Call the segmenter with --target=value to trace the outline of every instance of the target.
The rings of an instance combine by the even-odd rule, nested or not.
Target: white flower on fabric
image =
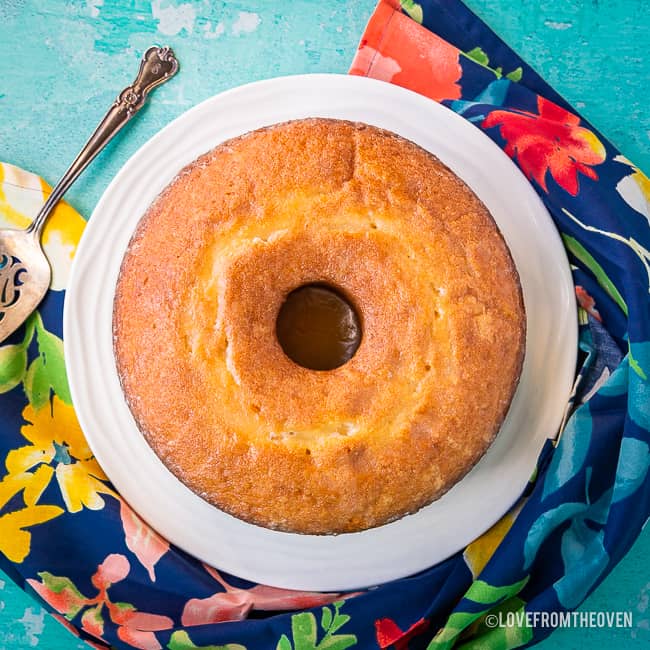
[[[39,176],[9,164],[0,162],[0,228],[24,229],[29,225],[44,203],[51,189]],[[65,289],[69,278],[72,261],[86,221],[71,207],[63,201],[58,204],[45,227],[42,239],[44,249],[52,270],[51,289],[59,291]]]
[[[625,164],[634,170],[631,174],[625,177],[617,184],[616,188],[621,196],[630,207],[644,216],[650,224],[650,179],[646,176],[624,156],[618,156],[614,159]]]

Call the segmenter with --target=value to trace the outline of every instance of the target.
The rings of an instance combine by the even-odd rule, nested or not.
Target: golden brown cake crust
[[[167,467],[192,490],[221,509],[247,521],[287,531],[322,534],[356,531],[386,523],[416,510],[442,495],[478,461],[495,437],[516,388],[524,355],[525,317],[518,276],[508,250],[487,209],[459,178],[428,152],[390,132],[358,123],[315,118],[275,125],[226,142],[185,168],[154,202],[139,225],[123,261],[114,304],[115,355],[125,397],[142,433]],[[360,314],[364,338],[354,358],[332,371],[311,371],[286,358],[275,336],[276,315],[287,294],[298,286],[314,282],[331,284],[346,294]]]

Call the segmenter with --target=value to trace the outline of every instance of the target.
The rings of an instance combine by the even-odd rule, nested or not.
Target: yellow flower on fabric
[[[104,501],[100,494],[114,494],[109,488],[98,479],[97,475],[106,478],[97,462],[93,459],[77,461],[71,464],[59,463],[56,469],[56,475],[67,509],[71,512],[79,512],[84,507],[93,510],[98,510],[104,508]]]
[[[463,556],[468,567],[471,571],[474,578],[478,576],[486,565],[514,523],[524,504],[524,499],[517,504],[488,530],[473,542],[466,547]]]
[[[29,441],[29,445],[10,451],[6,458],[6,466],[10,475],[24,474],[38,466],[49,469],[49,479],[55,476],[68,512],[80,512],[84,507],[94,510],[102,509],[104,505],[102,494],[117,496],[110,488],[102,482],[108,479],[92,454],[83,435],[73,408],[54,395],[51,402],[36,410],[30,403],[23,411],[23,417],[27,422],[21,429],[21,434]],[[37,471],[29,476],[37,477]]]
[[[7,475],[0,483],[0,512],[12,498],[23,491],[23,497],[24,507],[4,514],[0,515],[0,552],[13,562],[18,563],[22,562],[29,553],[31,546],[31,533],[25,529],[45,522],[58,516],[64,512],[60,507],[48,505],[35,505],[38,499],[47,485],[52,475],[52,469],[46,466],[41,466],[33,473],[24,473],[16,475]]]
[[[7,163],[0,163],[0,228],[24,228],[29,225],[44,203],[51,190],[50,186],[38,176]],[[45,252],[52,269],[51,290],[63,290],[68,281],[72,260],[85,225],[84,219],[67,203],[60,201],[45,227],[42,240]]]

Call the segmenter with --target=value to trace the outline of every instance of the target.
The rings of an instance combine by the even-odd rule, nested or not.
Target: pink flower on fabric
[[[100,590],[105,590],[113,584],[126,578],[130,570],[129,562],[125,556],[118,554],[110,554],[105,559],[98,567],[96,572],[91,579],[94,586]]]
[[[130,551],[136,556],[139,561],[147,570],[151,581],[155,582],[156,578],[154,568],[156,564],[169,550],[169,542],[163,538],[144,522],[128,505],[125,501],[120,500],[120,515],[125,535],[125,542]]]
[[[227,583],[216,569],[203,565],[207,572],[226,590],[220,591],[207,598],[201,599],[196,598],[188,601],[183,610],[181,621],[184,626],[199,625],[220,622],[240,620],[244,619],[251,610],[270,611],[305,609],[331,603],[341,598],[340,594],[295,591],[260,585],[247,589],[236,588]],[[357,593],[346,596],[350,598]]]
[[[81,630],[106,644],[104,637],[106,612],[112,622],[117,625],[117,637],[138,650],[160,650],[161,646],[153,632],[170,629],[173,625],[173,620],[166,616],[137,611],[132,604],[121,602],[114,603],[107,592],[112,585],[125,579],[130,571],[130,565],[127,558],[120,554],[110,554],[105,558],[91,578],[91,582],[98,591],[96,597],[86,597],[69,578],[56,576],[46,572],[39,573],[40,581],[31,579],[27,582],[50,606],[65,617],[61,622],[73,620],[81,611]]]
[[[165,616],[132,611],[114,611],[120,608],[114,604],[110,604],[111,617],[114,622],[121,624],[116,633],[120,639],[132,646],[141,650],[160,650],[161,645],[153,632],[170,629],[173,625],[172,620]]]
[[[52,615],[54,619],[58,621],[62,625],[70,632],[76,637],[80,637],[78,630],[68,621],[62,616],[58,614],[54,613]],[[89,646],[95,650],[105,650],[109,646],[104,644],[100,645],[89,640],[84,638],[84,642]]]

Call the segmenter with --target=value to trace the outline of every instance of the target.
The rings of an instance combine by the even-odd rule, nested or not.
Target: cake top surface
[[[276,125],[227,141],[185,168],[152,205],[138,227],[123,261],[114,304],[115,355],[125,397],[141,431],[164,463],[183,483],[218,507],[242,519],[270,527],[306,533],[348,532],[379,525],[415,510],[445,492],[475,464],[494,438],[514,393],[524,354],[525,317],[517,273],[507,248],[487,209],[463,182],[431,154],[392,133],[366,125],[334,120],[310,119]],[[357,350],[347,363],[326,371],[306,368],[288,358],[276,335],[278,314],[290,292],[309,284],[331,286],[353,304],[363,333]]]

